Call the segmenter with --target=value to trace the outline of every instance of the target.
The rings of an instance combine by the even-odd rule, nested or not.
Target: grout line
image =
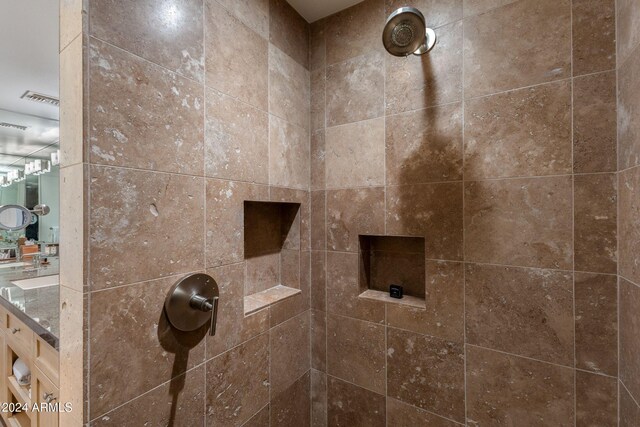
[[[475,344],[468,343],[467,346],[476,348],[487,351],[491,351],[512,357],[516,357],[522,359],[528,360],[562,368],[574,371],[576,370],[570,365],[564,365],[556,363],[538,359],[531,357],[512,353],[479,345]]]
[[[206,147],[207,143],[207,96],[206,82],[207,78],[206,67],[206,26],[205,24],[206,0],[202,0],[202,33],[203,55],[204,60],[203,67],[203,81],[202,85],[203,95],[203,142],[202,173],[206,176],[207,156],[207,151]],[[203,228],[204,232],[203,245],[203,270],[206,274],[207,258],[207,193],[207,182],[205,178],[203,185]],[[207,334],[204,338],[204,356],[205,362],[203,378],[204,380],[204,389],[202,422],[206,425],[207,417],[207,375],[206,362],[208,351],[208,343]]]
[[[633,394],[630,391],[624,383],[622,379],[619,379],[619,382],[626,391],[632,400],[640,410],[640,404]]]
[[[570,4],[570,44],[571,48],[570,59],[570,75],[571,119],[570,136],[571,146],[571,160],[570,162],[572,175],[571,180],[571,220],[572,224],[571,233],[572,254],[571,258],[572,268],[572,303],[573,349],[573,422],[575,427],[577,423],[577,381],[576,366],[577,357],[576,353],[577,349],[576,338],[576,280],[575,269],[576,249],[575,200],[576,196],[575,189],[575,154],[574,150],[575,138],[575,125],[574,121],[575,113],[575,87],[574,64],[574,54],[573,39],[574,35],[573,16],[573,5],[574,1],[572,0]]]

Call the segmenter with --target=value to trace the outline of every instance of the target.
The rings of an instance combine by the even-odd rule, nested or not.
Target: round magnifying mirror
[[[11,231],[18,231],[23,229],[30,225],[32,220],[32,214],[29,210],[22,206],[16,205],[5,205],[0,207],[0,229]]]

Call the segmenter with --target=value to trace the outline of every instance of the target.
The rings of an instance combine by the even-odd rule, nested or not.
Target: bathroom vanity
[[[31,263],[12,262],[0,264],[0,402],[0,414],[5,425],[22,427],[39,426],[43,427],[58,426],[58,412],[54,410],[33,411],[34,404],[41,408],[47,406],[54,409],[59,397],[59,357],[58,348],[59,302],[58,267],[56,258],[48,265],[35,268]],[[31,374],[30,385],[21,385],[13,372],[13,364],[18,358],[23,361]],[[18,406],[28,407],[29,411],[15,411]]]

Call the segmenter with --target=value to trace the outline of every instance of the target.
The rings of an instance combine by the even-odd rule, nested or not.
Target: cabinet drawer
[[[59,386],[59,353],[50,345],[34,333],[35,340],[34,343],[34,360],[35,364],[52,382],[55,386]]]
[[[13,314],[9,313],[7,317],[7,324],[5,330],[5,334],[8,344],[12,345],[18,353],[22,353],[28,357],[31,357],[33,353],[33,333],[31,329],[22,322],[16,318]]]
[[[34,370],[32,380],[32,401],[39,405],[46,404],[52,405],[59,404],[59,389],[36,367]],[[58,427],[58,422],[59,412],[55,411],[45,411],[35,414],[37,421],[36,425],[39,427]]]

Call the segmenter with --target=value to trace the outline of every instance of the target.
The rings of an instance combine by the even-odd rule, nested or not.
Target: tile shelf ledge
[[[426,304],[425,300],[420,298],[408,295],[404,295],[403,298],[399,299],[390,297],[388,293],[376,290],[370,289],[361,293],[358,298],[360,298],[378,301],[411,307],[419,309],[426,309]]]
[[[244,297],[244,312],[245,316],[252,314],[269,306],[299,294],[302,293],[300,289],[293,288],[281,285],[278,285],[254,294],[252,294]]]

